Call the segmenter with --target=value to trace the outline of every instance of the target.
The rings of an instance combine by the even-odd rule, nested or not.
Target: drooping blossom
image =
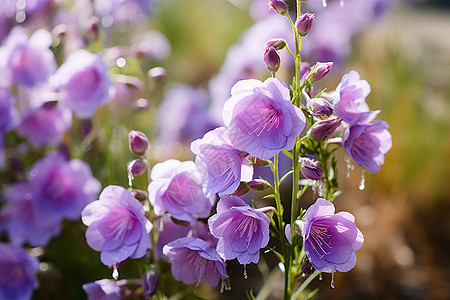
[[[153,227],[152,223],[146,218],[142,204],[128,191],[124,188],[119,186],[111,185],[105,188],[100,195],[99,199],[87,205],[82,212],[82,220],[84,224],[88,226],[86,233],[87,244],[96,251],[101,251],[101,261],[106,265],[110,265],[121,262],[128,258],[140,258],[144,256],[147,250],[151,245],[149,234]]]
[[[212,286],[216,286],[221,278],[227,278],[226,269],[226,263],[213,246],[199,238],[191,237],[184,237],[171,242],[163,247],[163,253],[168,256],[172,264],[170,268],[175,279],[186,284],[191,284],[196,283],[197,287],[202,279],[210,285]]]
[[[37,84],[46,82],[51,74],[56,70],[56,65],[55,58],[52,52],[49,48],[52,42],[51,34],[46,29],[40,29],[36,31],[28,38],[24,28],[20,27],[14,27],[11,31],[4,44],[7,64],[8,69],[14,81],[26,86],[31,87]]]
[[[314,204],[308,208],[303,222],[299,221],[303,227],[302,234],[305,251],[315,269],[321,272],[332,273],[336,271],[347,272],[355,266],[356,262],[356,256],[355,251],[359,249],[363,245],[364,239],[362,234],[355,224],[355,218],[349,212],[340,212],[336,214],[334,205],[330,202],[319,197]]]
[[[17,128],[18,134],[28,139],[34,146],[51,145],[57,145],[61,142],[63,134],[69,130],[72,124],[72,115],[70,110],[60,105],[62,104],[55,102],[47,102],[39,107],[29,109],[22,118],[22,119]]]
[[[183,84],[177,84],[167,91],[161,104],[158,110],[157,125],[159,132],[155,143],[162,147],[166,153],[175,152],[177,145],[188,144],[194,140],[202,137],[207,132],[215,128],[218,123],[214,122],[209,115],[207,108],[208,100],[208,96],[206,90]],[[175,122],[167,122],[167,120],[178,120]]]
[[[73,111],[78,118],[83,119],[89,118],[94,114],[98,107],[106,104],[111,101],[114,95],[114,89],[111,81],[108,75],[108,68],[100,54],[92,54],[85,50],[81,49],[71,53],[64,63],[60,66],[55,75],[56,84],[61,94],[61,100],[63,104]]]
[[[151,172],[151,182],[148,187],[149,195],[149,199],[156,215],[163,215],[166,211],[173,217],[179,220],[187,221],[195,224],[196,218],[205,218],[210,214],[211,208],[214,203],[215,196],[207,197],[203,194],[201,182],[201,176],[194,162],[190,161],[181,162],[174,159],[170,159],[164,162],[155,164]]]
[[[357,122],[349,127],[344,131],[342,145],[343,148],[352,160],[362,167],[366,168],[372,173],[377,173],[384,162],[384,155],[389,151],[392,146],[392,137],[388,130],[389,126],[385,121],[380,120],[376,120],[370,123],[362,122]],[[365,118],[363,113],[360,118]]]
[[[370,92],[370,86],[366,80],[361,80],[358,72],[353,70],[343,76],[335,91],[333,92],[332,101],[335,106],[335,113],[346,122],[350,124],[360,117],[360,114],[370,111],[365,99]]]
[[[159,219],[155,223],[155,229],[159,229],[159,237],[156,246],[156,259],[168,258],[163,254],[162,250],[165,245],[177,239],[182,237],[186,237],[191,228],[174,223],[169,216],[166,215]]]
[[[270,222],[269,217],[259,210],[253,208],[248,205],[241,199],[232,195],[222,195],[217,207],[217,213],[208,219],[208,223],[212,235],[219,239],[217,247],[217,252],[226,260],[237,258],[240,264],[258,263],[259,259],[260,249],[266,246],[269,240],[269,228]]]
[[[251,181],[253,174],[253,168],[248,160],[246,152],[240,151],[233,147],[229,138],[228,132],[225,127],[220,127],[206,133],[202,139],[198,139],[191,143],[191,150],[196,156],[196,164],[201,175],[203,188],[204,193],[208,196],[212,196],[216,193],[223,194],[228,194],[236,190],[239,185],[240,181]]]
[[[29,255],[26,250],[6,243],[0,243],[0,299],[16,300],[31,299],[32,293],[38,286],[38,281],[36,277],[36,273],[38,269],[39,262],[36,258]]]
[[[295,143],[296,138],[302,131],[305,125],[305,117],[301,110],[290,102],[290,95],[288,87],[281,81],[275,78],[270,78],[263,82],[256,80],[246,80],[240,81],[234,85],[231,91],[232,96],[225,103],[223,110],[223,120],[230,133],[230,139],[233,145],[239,150],[246,151],[251,155],[263,159],[269,159],[282,150],[282,149],[291,150]]]
[[[110,300],[118,300],[122,299],[122,291],[121,286],[123,283],[123,281],[116,281],[108,279],[100,279],[102,280],[97,280],[93,282],[87,283],[82,285],[83,290],[85,291],[88,297],[88,300],[97,300],[101,299]]]

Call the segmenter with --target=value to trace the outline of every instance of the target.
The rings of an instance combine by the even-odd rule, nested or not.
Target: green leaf
[[[282,149],[282,152],[288,157],[292,160],[293,158],[292,154],[286,150],[284,149]]]

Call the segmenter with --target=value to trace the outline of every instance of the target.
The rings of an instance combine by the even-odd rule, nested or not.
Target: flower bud
[[[313,98],[308,104],[308,108],[311,112],[313,116],[320,119],[323,117],[329,117],[333,112],[333,108],[330,102],[322,98]]]
[[[286,3],[282,0],[270,0],[268,4],[268,5],[281,15],[286,16],[288,13],[288,7]]]
[[[154,81],[156,82],[160,82],[166,79],[167,75],[167,72],[165,68],[161,67],[154,67],[147,72],[148,77]]]
[[[300,170],[304,177],[311,180],[321,180],[323,174],[323,170],[319,167],[317,163],[312,160],[308,158],[302,158],[301,161]]]
[[[263,160],[257,157],[251,157],[250,160],[252,165],[259,166],[265,166],[269,165],[268,161],[267,160]]]
[[[268,186],[266,181],[262,179],[256,179],[247,183],[247,185],[250,189],[258,191],[262,191],[266,189]]]
[[[327,62],[323,63],[317,62],[313,67],[311,71],[310,76],[311,81],[315,82],[320,80],[326,77],[329,73],[333,65],[333,62]]]
[[[304,36],[306,36],[309,32],[310,30],[315,17],[315,15],[314,14],[306,13],[301,15],[297,18],[297,19],[295,23],[295,27],[299,35]]]
[[[309,258],[305,255],[302,260],[301,267],[301,269],[302,273],[307,274],[309,275],[314,273],[314,267],[311,262]]]
[[[143,296],[147,299],[152,298],[155,294],[157,290],[157,288],[159,284],[159,278],[158,273],[156,269],[153,265],[150,265],[149,269],[146,271],[142,278],[142,280],[141,285],[142,283]]]
[[[267,50],[268,49],[272,47],[276,50],[281,50],[286,47],[286,42],[284,39],[278,38],[276,39],[272,39],[266,42],[264,46]]]
[[[131,193],[136,199],[142,202],[147,200],[148,196],[148,193],[145,191],[137,189],[133,189],[133,191]]]
[[[277,51],[276,51],[274,47],[269,47],[271,48],[266,49],[263,59],[267,67],[270,72],[275,73],[279,68],[281,60],[279,55]]]
[[[133,176],[137,176],[143,174],[147,168],[148,164],[145,159],[135,159],[129,163],[127,168],[128,172],[129,175]]]
[[[137,131],[132,130],[128,135],[129,139],[129,147],[130,151],[131,151],[137,155],[141,156],[144,155],[148,148],[148,140],[144,133]]]
[[[334,133],[341,123],[341,119],[336,117],[330,117],[330,118],[323,120],[320,121],[314,124],[310,129],[309,134],[308,132],[309,137],[315,140],[325,140],[333,136]]]
[[[241,197],[245,195],[250,191],[249,187],[248,187],[246,182],[240,182],[238,188],[231,194],[238,197]]]

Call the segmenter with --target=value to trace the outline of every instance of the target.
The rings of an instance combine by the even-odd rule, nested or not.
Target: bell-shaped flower
[[[215,196],[207,197],[203,194],[201,182],[201,176],[194,162],[190,161],[181,162],[177,160],[171,159],[164,162],[155,164],[151,172],[151,182],[148,188],[150,202],[153,207],[155,215],[163,215],[166,211],[173,217],[179,220],[187,221],[194,224],[197,218],[205,218],[209,215],[215,200]]]
[[[223,118],[225,126],[229,129],[231,143],[238,149],[247,152],[252,156],[255,156],[261,159],[269,159],[280,152],[282,149],[291,150],[295,144],[296,138],[302,131],[305,125],[305,116],[301,110],[290,102],[290,95],[289,88],[281,81],[275,78],[270,78],[263,82],[253,79],[240,81],[235,84],[231,91],[232,96],[225,103],[223,109]]]
[[[82,285],[83,290],[85,291],[88,297],[88,300],[96,300],[101,299],[114,300],[118,300],[122,299],[123,294],[122,285],[123,281],[116,281],[109,279],[100,279],[102,280],[97,280],[93,282],[86,283]]]
[[[346,272],[352,269],[356,263],[356,256],[355,251],[359,249],[363,245],[364,239],[360,230],[356,226],[354,216],[347,212],[340,212],[336,214],[334,205],[330,202],[319,197],[314,204],[308,208],[303,222],[303,227],[301,230],[303,241],[305,251],[315,269],[321,272],[332,273],[336,271]]]
[[[237,258],[240,264],[258,263],[259,259],[260,249],[266,246],[269,240],[269,232],[270,218],[260,209],[255,209],[246,204],[242,199],[232,195],[223,195],[217,205],[217,213],[208,219],[208,223],[212,235],[219,239],[217,247],[217,251],[224,259],[229,260]]]
[[[352,160],[362,167],[366,168],[372,173],[377,173],[384,162],[384,155],[389,151],[392,146],[392,137],[388,130],[389,126],[385,121],[380,120],[376,120],[370,123],[357,122],[349,127],[344,131],[342,145],[343,148]],[[361,118],[366,119],[365,114],[361,114]]]
[[[106,104],[111,101],[114,95],[114,87],[108,75],[108,67],[103,60],[101,54],[92,54],[85,50],[77,50],[69,55],[65,62],[57,70],[54,78],[57,86],[61,94],[61,100],[63,104],[73,111],[76,116],[81,119],[89,118],[94,114],[98,107]]]
[[[365,101],[365,99],[370,92],[370,84],[365,80],[361,80],[358,71],[350,71],[350,73],[344,75],[333,94],[333,97],[332,101],[335,106],[335,113],[346,122],[350,124],[354,122],[356,117],[357,119],[361,113],[370,112],[369,107]]]
[[[186,284],[191,284],[196,283],[197,287],[202,279],[210,285],[212,286],[216,286],[221,278],[227,278],[225,262],[213,246],[200,238],[192,237],[183,237],[171,242],[163,247],[163,253],[168,256],[172,264],[170,268],[175,279]]]
[[[191,150],[196,156],[195,162],[201,175],[203,188],[204,193],[208,196],[212,196],[216,193],[223,194],[230,194],[238,188],[240,181],[248,181],[252,180],[253,173],[253,169],[247,156],[247,153],[237,150],[231,143],[228,132],[225,127],[220,127],[206,133],[202,139],[197,139],[191,143]]]
[[[144,256],[147,250],[151,245],[149,234],[153,226],[151,222],[146,218],[142,204],[138,200],[133,197],[131,193],[124,188],[119,186],[110,185],[105,188],[100,195],[99,199],[87,205],[82,212],[82,220],[84,224],[88,226],[86,233],[87,244],[96,251],[101,251],[101,261],[106,265],[112,265],[123,261],[129,258],[140,258]]]

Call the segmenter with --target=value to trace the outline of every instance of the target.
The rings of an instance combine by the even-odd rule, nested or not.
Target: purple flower
[[[92,176],[90,168],[88,164],[78,159],[66,160],[62,154],[56,153],[51,153],[46,156],[34,164],[29,173],[31,177],[30,183],[32,188],[33,199],[37,212],[49,219],[61,220],[65,218],[73,220],[79,218],[82,210],[85,206],[96,198],[101,187],[99,181]]]
[[[142,204],[136,199],[125,188],[118,186],[110,185],[105,188],[100,195],[99,199],[87,205],[82,212],[82,220],[84,224],[88,226],[86,233],[87,244],[96,251],[101,251],[101,261],[106,265],[110,265],[121,262],[128,258],[140,258],[144,256],[147,250],[151,245],[149,234],[153,226],[151,222],[146,218]]]
[[[360,114],[365,112],[369,112],[369,108],[365,100],[365,99],[370,92],[370,86],[366,80],[361,80],[357,71],[350,71],[350,73],[344,75],[333,94],[333,99],[332,101],[335,105],[335,113],[350,125],[355,119],[359,118]]]
[[[315,82],[321,80],[326,77],[329,73],[333,65],[333,62],[327,62],[323,63],[317,62],[313,67],[311,71],[310,77],[313,82]]]
[[[250,164],[250,162],[246,157],[247,153],[238,150],[233,147],[229,138],[228,131],[223,127],[219,127],[205,134],[202,139],[195,140],[191,145],[191,150],[196,156],[196,165],[201,175],[204,193],[208,196],[212,196],[216,193],[223,194],[228,194],[234,191],[238,188],[240,181],[248,181],[252,180],[253,172],[253,168]]]
[[[207,197],[203,194],[201,182],[201,176],[194,162],[190,161],[181,162],[177,160],[171,159],[164,162],[156,164],[151,171],[151,182],[148,187],[149,195],[149,199],[156,215],[163,215],[166,211],[174,218],[195,224],[196,218],[204,218],[210,215],[211,208],[215,200],[215,196]]]
[[[356,256],[355,251],[359,249],[363,245],[364,239],[362,234],[355,224],[353,215],[347,212],[340,212],[336,214],[334,205],[330,202],[319,197],[314,204],[308,208],[305,216],[302,233],[305,251],[311,262],[316,270],[322,272],[332,273],[336,271],[347,272],[355,266],[356,262]]]
[[[281,61],[281,59],[278,53],[274,47],[270,47],[266,49],[266,50],[263,57],[263,60],[267,67],[269,71],[273,73],[278,71]]]
[[[120,285],[121,281],[116,281],[108,279],[102,279],[93,282],[87,283],[82,285],[83,290],[85,291],[88,296],[88,300],[97,300],[101,299],[108,300],[120,300],[122,295],[121,287]]]
[[[14,123],[14,111],[13,113],[14,98],[10,91],[6,89],[1,89],[0,87],[0,136],[2,136],[6,133],[13,127]]]
[[[32,291],[38,287],[38,281],[35,274],[38,270],[39,263],[37,259],[29,255],[25,249],[19,248],[9,244],[4,243],[0,243],[0,299],[16,300],[23,299],[31,299]]]
[[[258,263],[259,259],[259,255],[260,249],[266,246],[269,240],[269,227],[270,221],[269,217],[262,212],[249,206],[241,199],[235,196],[222,195],[217,207],[217,214],[210,217],[208,221],[210,230],[213,236],[219,239],[217,247],[217,251],[224,259],[229,260],[237,258],[240,264]]]
[[[318,165],[315,161],[309,158],[301,158],[300,170],[304,177],[311,180],[320,180],[322,179],[323,171]]]
[[[17,27],[12,29],[5,43],[7,60],[7,65],[14,80],[28,87],[31,87],[38,83],[46,82],[51,74],[53,74],[56,69],[56,62],[53,54],[49,47],[52,41],[52,38],[50,33],[44,29],[40,29],[34,32],[29,39],[24,29],[20,27]]]
[[[365,123],[358,122],[353,124],[344,131],[343,137],[342,146],[349,156],[354,161],[359,165],[368,169],[372,173],[377,173],[384,162],[384,156],[392,146],[392,137],[388,130],[389,126],[385,121],[376,120],[371,123]],[[364,118],[363,114],[360,118]]]
[[[156,268],[154,265],[150,265],[149,269],[145,272],[141,280],[141,283],[144,297],[147,299],[153,297],[157,291],[157,290],[159,283],[159,276]]]
[[[174,150],[175,146],[180,143],[191,143],[192,141],[201,137],[207,132],[215,128],[217,124],[212,121],[207,110],[208,96],[205,90],[191,86],[182,84],[177,84],[167,92],[162,103],[159,108],[157,122],[158,122],[159,132],[157,139],[157,143],[161,145],[166,153]],[[175,122],[167,122],[167,120],[178,120]]]
[[[16,244],[21,244],[25,242],[29,243],[32,247],[47,245],[49,241],[53,236],[57,236],[61,230],[61,224],[60,220],[50,219],[45,217],[36,210],[36,205],[34,201],[32,190],[32,185],[28,182],[10,185],[6,197],[8,201],[0,213],[0,231],[6,231],[12,242]]]
[[[230,139],[233,145],[239,150],[246,151],[251,155],[263,159],[269,159],[282,150],[282,149],[291,150],[295,143],[296,138],[302,131],[305,125],[305,117],[300,109],[290,102],[290,96],[288,87],[280,80],[274,78],[270,78],[263,82],[256,80],[246,80],[240,81],[234,85],[231,91],[232,96],[225,103],[223,110],[223,120],[230,133]]]
[[[191,228],[185,226],[179,225],[174,223],[170,217],[166,215],[158,220],[159,223],[155,223],[155,228],[161,228],[161,231],[159,233],[159,237],[156,246],[156,259],[160,259],[165,258],[165,256],[162,251],[163,247],[167,244],[177,239],[182,237],[186,237]]]
[[[168,256],[172,264],[171,269],[173,275],[175,279],[186,284],[191,284],[196,283],[197,287],[202,279],[210,285],[215,287],[219,282],[220,278],[227,277],[226,270],[226,263],[220,256],[214,247],[201,239],[193,237],[184,237],[171,242],[163,247],[163,253]]]
[[[328,117],[333,114],[333,108],[330,102],[322,98],[313,98],[308,104],[308,108],[311,112],[313,116],[320,119],[323,117]]]
[[[57,102],[52,101],[44,103],[41,107],[33,108],[26,112],[17,128],[18,134],[28,139],[34,146],[51,145],[57,145],[61,142],[63,134],[72,126],[72,115],[71,111],[63,107]]]
[[[64,105],[71,109],[79,119],[83,119],[90,118],[95,112],[98,107],[106,104],[114,97],[114,89],[112,84],[108,75],[108,67],[104,62],[100,54],[94,54],[90,53],[85,50],[78,50],[70,54],[70,55],[57,71],[55,75],[55,79],[61,94],[61,99]]]
[[[283,15],[287,15],[288,11],[288,7],[286,3],[282,0],[270,0],[268,4],[269,6],[270,7],[280,14]]]

